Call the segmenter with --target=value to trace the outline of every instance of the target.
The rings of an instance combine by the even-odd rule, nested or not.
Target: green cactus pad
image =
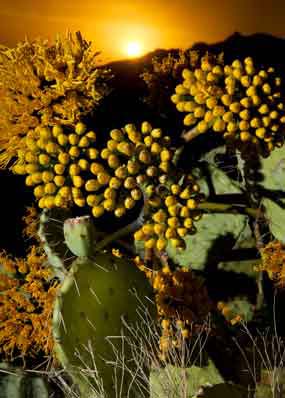
[[[263,206],[264,204],[265,210],[265,215],[268,221],[269,228],[274,238],[282,242],[283,243],[285,243],[285,209],[280,206],[275,202],[272,200],[268,198],[263,198],[262,201]]]
[[[150,379],[151,385],[151,396],[156,397],[166,397],[174,398],[182,396],[182,392],[184,387],[184,393],[187,397],[193,397],[197,392],[201,386],[210,383],[213,385],[224,382],[224,380],[215,366],[213,362],[210,359],[207,366],[203,367],[193,366],[186,368],[179,368],[172,365],[168,365],[164,368],[152,368]]]
[[[107,253],[98,253],[94,259],[80,258],[74,261],[69,273],[62,285],[60,295],[57,299],[55,305],[53,323],[53,332],[55,340],[55,352],[59,360],[79,386],[82,396],[85,397],[97,388],[95,379],[84,377],[80,369],[88,367],[94,369],[89,346],[93,353],[99,375],[102,379],[105,393],[108,398],[115,398],[114,375],[114,368],[110,364],[106,364],[104,360],[115,361],[115,356],[110,342],[115,346],[120,354],[122,339],[114,336],[121,336],[123,326],[122,321],[122,316],[129,325],[139,324],[140,318],[137,311],[138,307],[143,306],[149,309],[153,317],[155,308],[153,304],[147,297],[152,297],[152,290],[143,272],[138,269],[133,262]],[[129,348],[126,344],[125,349],[125,357],[128,362],[128,366],[133,367]],[[127,388],[130,384],[130,377],[125,371],[123,389]],[[130,397],[137,397],[134,384]],[[120,369],[117,369],[118,384],[121,376]],[[135,291],[141,302],[136,299],[134,292]],[[126,336],[128,331],[123,329]]]
[[[284,146],[280,148],[276,148],[271,152],[269,157],[265,158],[260,158],[260,165],[261,163],[260,171],[262,175],[262,181],[260,181],[260,185],[265,188],[269,190],[280,190],[285,192],[285,151]]]
[[[233,245],[243,231],[247,226],[247,221],[248,217],[243,215],[223,214],[204,214],[200,220],[195,223],[196,228],[197,230],[195,234],[185,237],[186,247],[185,251],[180,251],[174,248],[170,245],[167,246],[167,251],[171,259],[181,266],[190,267],[197,270],[203,270],[211,258],[208,256],[215,251],[215,256],[218,251],[218,244],[222,246],[224,241],[228,238],[233,241]]]
[[[64,234],[65,242],[68,247],[73,254],[79,257],[88,257],[93,256],[96,242],[96,233],[94,225],[91,217],[87,215],[87,216],[71,218],[65,220],[64,225]]]

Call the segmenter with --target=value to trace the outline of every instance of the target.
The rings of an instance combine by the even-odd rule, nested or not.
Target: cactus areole
[[[53,331],[55,343],[55,352],[60,362],[79,386],[82,397],[87,397],[90,393],[98,390],[94,377],[88,376],[87,368],[94,370],[94,360],[105,391],[108,397],[115,398],[114,367],[104,361],[115,361],[116,357],[112,348],[110,341],[122,356],[122,339],[122,331],[125,336],[129,334],[122,322],[122,316],[128,324],[143,327],[139,322],[141,318],[138,313],[138,307],[148,308],[153,313],[154,307],[149,299],[152,295],[151,287],[143,272],[139,270],[131,260],[116,257],[106,252],[99,253],[92,259],[83,256],[75,260],[67,276],[62,285],[60,293],[56,301],[53,320]],[[132,358],[127,343],[124,348],[124,354],[128,363],[128,367],[132,367]],[[131,382],[128,378],[128,374],[124,374],[123,385],[127,388]],[[119,368],[118,381],[120,389],[120,370]],[[137,395],[129,395],[134,398]]]

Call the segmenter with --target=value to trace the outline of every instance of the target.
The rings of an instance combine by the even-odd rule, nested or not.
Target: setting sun
[[[128,57],[136,57],[142,55],[142,45],[138,41],[135,41],[127,43],[125,50]]]

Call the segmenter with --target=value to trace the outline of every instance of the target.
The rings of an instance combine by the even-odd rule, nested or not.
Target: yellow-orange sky
[[[201,0],[105,0],[101,1],[95,0],[80,1],[72,0],[0,0],[0,43],[5,45],[12,46],[27,35],[31,38],[38,36],[53,38],[58,31],[64,33],[67,29],[74,30],[80,30],[85,38],[92,41],[96,49],[102,51],[101,59],[107,60],[125,58],[124,49],[129,41],[141,41],[143,51],[147,52],[156,48],[189,47],[195,42],[200,41],[214,42],[224,39],[235,31],[247,34],[259,32],[266,32],[285,38],[285,6],[282,1],[272,0],[267,2],[247,0],[232,1],[228,0],[205,1]]]

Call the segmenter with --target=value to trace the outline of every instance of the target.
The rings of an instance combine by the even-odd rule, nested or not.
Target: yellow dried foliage
[[[6,167],[11,159],[22,146],[21,139],[27,135],[30,129],[40,126],[63,124],[72,126],[84,116],[94,109],[99,102],[109,91],[107,83],[111,76],[110,70],[98,66],[97,57],[99,53],[91,49],[91,44],[82,38],[80,31],[72,35],[69,31],[65,38],[58,36],[53,44],[40,38],[31,42],[26,40],[17,44],[15,48],[0,46],[0,94],[1,98],[0,117],[0,167]]]
[[[181,346],[183,339],[189,339],[204,328],[205,322],[212,308],[212,304],[208,296],[207,290],[201,278],[195,276],[192,271],[186,268],[177,269],[173,271],[165,264],[162,269],[156,270],[152,270],[146,267],[141,259],[137,257],[135,263],[146,275],[149,279],[155,292],[155,299],[158,317],[160,323],[162,328],[162,334],[160,340],[160,344],[161,358],[163,359],[171,349],[178,348]]]
[[[260,266],[256,267],[256,271],[264,271],[268,273],[269,278],[275,282],[276,286],[280,287],[284,287],[285,283],[285,245],[281,242],[277,240],[268,243],[265,247],[260,250],[262,262]]]
[[[45,265],[46,261],[46,256],[42,253],[42,249],[32,246],[26,258],[11,258],[4,250],[0,255],[0,354],[3,355],[5,360],[12,360],[19,355],[24,359],[33,357],[38,353],[51,354],[53,345],[51,325],[53,305],[58,287],[58,282],[50,283],[51,270]]]

